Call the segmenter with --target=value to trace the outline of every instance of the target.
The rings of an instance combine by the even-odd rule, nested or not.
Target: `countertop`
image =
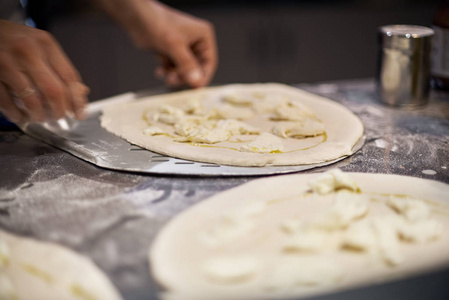
[[[202,177],[170,176],[128,173],[103,169],[75,157],[52,146],[36,140],[17,130],[3,129],[0,133],[0,227],[13,233],[63,245],[91,258],[110,278],[127,300],[157,299],[157,288],[148,271],[147,254],[153,239],[161,227],[178,213],[210,196],[259,177]],[[449,93],[432,91],[428,105],[418,109],[410,110],[387,107],[377,100],[374,81],[367,79],[311,84],[302,84],[296,86],[337,101],[346,106],[360,117],[365,127],[366,142],[362,149],[352,156],[332,165],[305,171],[311,173],[321,172],[337,167],[345,171],[357,172],[398,174],[430,179],[449,183]],[[410,299],[449,299],[449,267],[437,271],[408,279],[321,297],[318,299]]]

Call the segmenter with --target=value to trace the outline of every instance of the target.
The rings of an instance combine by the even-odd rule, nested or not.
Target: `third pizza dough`
[[[0,300],[98,300],[102,299],[115,300],[122,300],[121,295],[103,271],[88,258],[81,255],[68,248],[56,244],[19,236],[0,230]]]

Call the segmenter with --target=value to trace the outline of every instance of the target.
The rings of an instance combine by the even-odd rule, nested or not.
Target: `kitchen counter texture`
[[[253,177],[196,177],[137,174],[106,170],[79,159],[54,147],[33,139],[18,131],[0,131],[0,228],[21,235],[61,244],[71,248],[89,257],[110,277],[127,300],[157,299],[157,288],[148,271],[147,252],[158,230],[175,215],[192,205],[214,194],[257,178]],[[377,101],[375,94],[375,86],[373,80],[355,80],[297,86],[340,102],[360,117],[365,127],[366,142],[362,149],[352,156],[332,165],[305,171],[304,173],[322,172],[337,167],[350,172],[385,173],[405,175],[436,180],[449,184],[449,93],[433,91],[428,105],[420,109],[408,110],[387,107]],[[319,299],[377,299],[394,297],[398,299],[421,299],[425,296],[430,299],[449,299],[449,267],[439,272],[398,282],[366,288],[337,295],[323,296]]]

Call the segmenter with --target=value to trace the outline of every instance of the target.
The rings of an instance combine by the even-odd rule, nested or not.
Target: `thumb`
[[[179,76],[184,82],[193,87],[197,87],[205,85],[205,75],[200,66],[195,56],[190,48],[185,46],[179,46],[177,47],[173,47],[171,53],[171,58],[175,65],[175,69]]]

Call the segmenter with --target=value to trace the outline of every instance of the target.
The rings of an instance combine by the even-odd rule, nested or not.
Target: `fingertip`
[[[81,82],[78,82],[78,87],[80,91],[81,94],[85,95],[89,95],[91,90],[90,89],[88,86]]]
[[[155,77],[161,80],[165,78],[166,73],[162,67],[157,67],[154,72]]]
[[[86,114],[85,109],[83,108],[81,109],[75,110],[75,117],[76,119],[82,121],[80,120],[85,120],[87,115]]]
[[[200,70],[196,69],[191,71],[187,74],[187,76],[188,80],[192,82],[196,82],[201,80],[203,76],[202,72]]]
[[[87,97],[83,96],[81,97],[84,98],[80,101],[82,102],[76,105],[74,110],[75,116],[77,120],[82,120],[86,119],[87,116],[86,109],[88,101]]]
[[[85,108],[88,102],[87,94],[91,91],[90,90],[87,86],[80,82],[75,82],[70,85],[70,89],[72,96],[72,107],[74,115],[77,120],[84,120],[86,117]]]
[[[186,83],[193,87],[199,87],[204,85],[204,74],[200,70],[196,69],[189,71],[186,76]]]
[[[87,118],[86,107],[87,106],[86,104],[87,100],[83,100],[83,103],[79,103],[74,105],[73,110],[73,112],[75,119],[80,120],[84,120]]]
[[[176,87],[181,85],[181,81],[177,73],[173,72],[168,72],[165,78],[167,86],[172,87]]]

